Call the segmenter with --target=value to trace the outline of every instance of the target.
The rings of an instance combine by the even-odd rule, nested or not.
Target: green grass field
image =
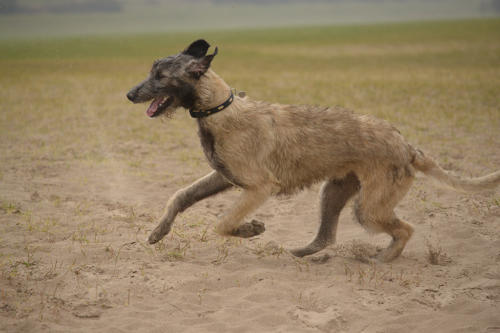
[[[53,155],[68,151],[68,145],[82,144],[82,149],[98,150],[104,140],[116,142],[120,140],[172,141],[172,130],[194,129],[194,123],[183,113],[166,128],[147,119],[143,113],[145,105],[131,105],[125,98],[126,91],[145,76],[153,60],[182,50],[193,39],[203,37],[220,48],[212,67],[233,87],[245,91],[254,98],[287,103],[304,103],[326,105],[341,105],[360,112],[374,114],[395,123],[411,141],[434,140],[429,131],[439,135],[442,142],[464,139],[462,133],[473,134],[500,128],[500,19],[300,28],[225,31],[201,33],[155,34],[126,37],[85,37],[0,41],[0,102],[1,112],[0,137],[3,144],[14,143],[19,147],[42,146]]]

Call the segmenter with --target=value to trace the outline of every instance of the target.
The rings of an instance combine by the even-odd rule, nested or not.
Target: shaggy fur
[[[339,107],[317,107],[313,106],[273,104],[235,96],[234,102],[226,109],[208,117],[197,119],[200,138],[207,159],[214,171],[174,195],[170,200],[158,226],[149,237],[149,243],[156,243],[169,232],[176,215],[198,201],[234,186],[241,187],[243,191],[234,206],[222,219],[215,229],[219,234],[227,236],[252,237],[264,231],[264,225],[258,222],[242,223],[244,217],[264,203],[271,195],[292,194],[318,182],[324,182],[321,191],[321,222],[317,235],[308,246],[290,251],[298,257],[313,254],[334,242],[340,212],[349,199],[355,196],[355,215],[360,224],[370,232],[384,232],[392,237],[392,243],[377,257],[382,261],[389,261],[399,256],[413,232],[413,227],[396,216],[393,209],[407,192],[418,170],[459,190],[479,190],[496,187],[500,182],[500,171],[481,178],[463,179],[451,175],[442,169],[430,158],[407,143],[398,130],[387,122],[370,116],[357,114]],[[230,94],[231,89],[209,66],[215,54],[206,55],[209,44],[199,39],[180,54],[155,62],[149,77],[126,95],[134,102],[141,102],[164,96],[173,99],[166,112],[172,112],[179,106],[200,110],[209,109],[223,103]]]

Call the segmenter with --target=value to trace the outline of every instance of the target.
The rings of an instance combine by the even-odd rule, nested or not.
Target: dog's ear
[[[204,40],[203,39],[199,39],[190,44],[182,53],[189,55],[190,55],[196,58],[200,58],[205,56],[210,46],[210,44]]]
[[[193,61],[191,65],[189,66],[188,66],[187,70],[191,75],[197,79],[199,79],[208,70],[213,59],[217,54],[218,52],[218,48],[216,47],[213,54],[209,55],[207,55],[198,60]]]

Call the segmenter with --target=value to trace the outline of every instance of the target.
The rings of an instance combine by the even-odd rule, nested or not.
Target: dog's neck
[[[213,71],[210,69],[203,75],[202,75],[198,82],[197,90],[198,96],[197,102],[195,104],[195,108],[199,110],[203,110],[212,108],[217,106],[221,104],[227,100],[231,93],[231,89],[227,83],[219,76]]]

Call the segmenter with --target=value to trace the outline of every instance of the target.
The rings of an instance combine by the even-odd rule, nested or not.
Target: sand
[[[21,149],[2,142],[0,229],[0,331],[9,332],[397,332],[500,332],[500,190],[476,194],[462,194],[439,187],[421,176],[397,210],[399,216],[413,224],[417,230],[401,257],[389,264],[372,264],[365,258],[390,241],[385,235],[371,236],[353,221],[350,204],[342,213],[336,244],[313,256],[300,259],[290,255],[286,250],[304,244],[314,236],[318,223],[317,185],[293,197],[270,200],[251,217],[264,222],[267,229],[263,235],[247,240],[221,238],[213,230],[217,221],[238,194],[237,189],[200,202],[179,216],[172,232],[156,246],[147,245],[146,239],[169,196],[182,186],[209,172],[194,131],[186,136],[187,148],[195,151],[195,158],[182,157],[183,147],[172,143],[165,148],[159,143],[116,142],[106,145],[106,159],[102,161],[75,159],[69,151],[66,159],[32,153],[28,144]],[[473,139],[466,148],[471,153],[465,159],[462,146],[443,147],[437,142],[424,147],[428,152],[435,148],[437,160],[447,160],[445,166],[461,174],[483,174],[493,170],[483,167],[479,161],[486,156],[492,164],[500,165],[500,148],[496,143],[473,151]],[[125,163],[125,156],[140,156],[142,164]]]

